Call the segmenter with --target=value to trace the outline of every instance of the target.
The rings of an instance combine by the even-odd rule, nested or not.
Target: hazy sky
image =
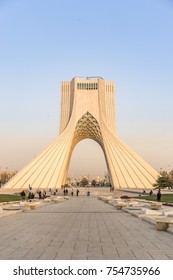
[[[89,0],[85,1],[77,0],[0,0],[0,140],[0,168],[19,169],[50,144],[58,134],[60,109],[60,80],[70,80],[75,76],[101,76],[106,80],[114,80],[116,87],[115,97],[116,101],[116,119],[118,136],[132,148],[157,170],[161,168],[173,168],[173,28],[173,1],[169,0]],[[81,174],[101,175],[106,171],[106,167],[103,154],[100,147],[94,141],[86,140],[78,144],[75,148],[70,166],[69,175],[74,176]]]

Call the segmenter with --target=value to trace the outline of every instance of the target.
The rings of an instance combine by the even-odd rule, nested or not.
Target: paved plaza
[[[95,197],[80,196],[78,197],[73,197],[69,200],[59,203],[43,206],[33,210],[0,219],[0,259],[24,259],[22,260],[35,259],[51,260],[53,259],[70,260],[81,259],[79,260],[89,259],[87,260],[111,259],[124,260],[143,259],[148,260],[153,259],[162,260],[173,259],[173,235],[167,232],[162,232],[156,231],[155,226],[139,219],[121,210],[116,210],[116,208],[99,200]]]

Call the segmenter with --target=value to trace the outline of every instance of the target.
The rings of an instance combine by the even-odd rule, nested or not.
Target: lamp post
[[[6,167],[6,179],[5,180],[7,184],[8,181],[8,167]]]
[[[167,172],[169,180],[170,178],[170,165],[168,165]]]

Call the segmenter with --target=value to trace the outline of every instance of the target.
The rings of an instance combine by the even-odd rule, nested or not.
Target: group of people
[[[156,197],[157,197],[157,201],[160,202],[161,198],[161,190],[159,187]],[[153,195],[153,191],[152,189],[149,193],[149,195]],[[146,194],[146,192],[144,189],[143,194]]]
[[[34,195],[32,191],[32,188],[29,184],[28,192],[29,190],[28,194],[24,191],[26,190],[22,190],[22,192],[20,194],[23,202],[25,199],[34,199]]]
[[[30,184],[28,190],[29,191],[28,196],[28,198],[25,192],[24,189],[20,194],[22,198],[23,201],[24,199],[25,201],[26,197],[29,199],[34,199],[36,195],[37,193],[37,195],[39,199],[43,199],[46,198],[47,195],[46,190],[40,191],[42,190],[37,190],[37,191],[35,195],[34,194],[32,190],[32,188]],[[157,194],[157,201],[160,202],[161,198],[161,191],[159,187]],[[50,190],[49,188],[49,194],[58,195],[58,190],[57,188],[52,192],[51,188]],[[68,195],[68,189],[64,187],[63,191],[64,195]],[[80,195],[79,194],[79,190],[77,187],[76,192],[76,196]],[[74,194],[74,189],[72,188],[71,192],[71,196],[75,195]],[[153,193],[152,189],[149,194],[152,195]],[[146,193],[144,189],[143,194],[145,194]],[[87,195],[89,195],[88,193]]]
[[[53,190],[51,189],[50,188],[47,194],[46,190],[42,190],[38,189],[34,195],[32,188],[32,187],[29,183],[28,191],[22,190],[22,192],[20,192],[20,194],[22,198],[22,200],[38,198],[41,199],[43,199],[51,195],[58,195],[58,190],[57,188]],[[68,188],[65,188],[64,186],[63,193],[64,195],[68,195]],[[80,195],[79,194],[79,190],[77,187],[76,192],[76,196]],[[74,194],[74,189],[72,189],[71,192],[71,196],[75,195]]]
[[[49,189],[48,194],[47,194],[46,190],[42,190],[38,189],[34,195],[34,193],[32,189],[32,187],[29,183],[28,191],[22,190],[20,193],[21,196],[23,201],[27,199],[32,199],[36,198],[43,199],[47,197],[47,196],[54,195],[58,195],[58,190],[57,188],[52,191],[52,189]]]
[[[68,189],[66,188],[65,187],[63,191],[64,195],[68,195]],[[74,189],[72,188],[71,192],[71,196],[75,195],[74,194]],[[76,189],[76,196],[80,195],[79,194],[79,189]]]

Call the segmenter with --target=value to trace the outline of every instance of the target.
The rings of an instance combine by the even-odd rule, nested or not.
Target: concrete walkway
[[[157,232],[154,226],[132,216],[120,210],[116,210],[113,206],[106,204],[94,197],[89,197],[79,196],[58,204],[47,205],[25,213],[22,213],[0,219],[0,259],[21,259],[25,260],[32,259],[86,259],[90,260],[95,259],[128,259],[132,260],[135,259],[156,259],[158,260],[173,259],[173,235],[167,232]]]

